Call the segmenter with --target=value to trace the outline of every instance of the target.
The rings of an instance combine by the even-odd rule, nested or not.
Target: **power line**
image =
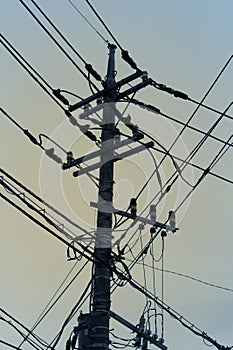
[[[19,346],[21,346],[32,333],[44,319],[56,304],[61,298],[82,271],[87,265],[88,263],[88,259],[85,263],[79,270],[68,284],[58,296],[54,301],[53,300],[65,282],[72,271],[76,265],[78,261],[76,262],[75,266],[73,266],[65,278],[49,301],[40,315],[34,323],[34,324],[30,330],[28,330],[28,334],[26,335],[24,339],[20,344]]]
[[[56,45],[63,53],[69,60],[78,70],[83,76],[88,82],[89,80],[89,79],[85,72],[81,69],[68,53],[66,51],[59,43],[49,31],[37,17],[29,7],[25,4],[23,0],[18,0],[30,14],[34,19],[46,33],[52,40]],[[92,82],[93,87],[98,91],[98,88]]]
[[[90,2],[91,1],[85,0],[88,5],[91,9],[102,24],[108,33],[120,49],[123,50],[123,49],[120,44],[116,38],[109,29],[102,19],[97,12],[93,6]]]
[[[194,148],[190,154],[186,158],[184,163],[183,161],[183,166],[181,171],[183,171],[186,167],[188,163],[195,155],[196,154],[207,139],[208,137],[216,127],[225,115],[226,111],[230,108],[233,103],[232,101],[225,110],[217,120],[211,127],[207,133],[205,135]],[[176,171],[170,178],[167,182],[163,187],[164,188],[176,174]],[[224,148],[227,144],[230,148],[233,145],[228,143],[230,142],[226,142],[224,146]],[[205,168],[203,174],[207,175],[206,174],[206,170]],[[212,167],[208,167],[208,170],[212,169],[210,168]],[[164,192],[165,194],[169,191],[166,190],[166,192]],[[175,181],[179,178],[177,176]],[[195,188],[196,185],[195,184],[193,188]],[[169,192],[171,187],[170,185]],[[172,186],[174,183],[173,181]],[[148,208],[148,204],[147,207],[145,208]],[[193,190],[192,188],[191,192]],[[158,196],[157,194],[156,197]]]
[[[5,42],[4,42],[0,38],[0,41],[5,48],[26,71],[30,76],[55,102],[63,111],[68,118],[71,124],[74,126],[78,127],[81,132],[92,141],[96,143],[98,142],[97,138],[96,137],[89,129],[89,125],[82,125],[78,123],[78,122],[69,111],[64,108],[61,104],[48,90],[41,82],[30,70],[31,65],[24,59],[23,58],[23,63],[21,57],[21,56],[16,49],[11,50],[11,48],[6,45],[8,45],[8,41],[1,35]],[[60,96],[60,91],[59,89],[57,90],[53,90],[54,95],[61,101],[67,105],[68,104],[69,106],[69,102],[61,95]],[[33,70],[34,73],[37,71]],[[40,79],[40,75],[37,74],[39,77]],[[16,56],[18,55],[19,57]]]
[[[172,149],[185,130],[188,125],[194,117],[200,108],[202,103],[204,102],[216,84],[223,74],[226,69],[230,63],[233,57],[233,55],[231,55],[228,59],[215,79],[207,91],[204,95],[202,99],[191,115],[186,122],[184,126],[179,133],[169,148],[168,153]],[[160,163],[160,164],[164,161],[165,157],[166,156],[164,156]]]
[[[2,317],[0,317],[0,321],[2,321],[6,323],[6,324],[12,328],[19,334],[20,334],[20,336],[24,338],[25,336],[23,332],[16,326],[10,321],[9,321]],[[34,349],[39,350],[44,350],[44,347],[43,347],[35,342],[34,340],[28,339],[27,340],[27,341]]]
[[[88,231],[81,226],[77,224],[77,223],[73,221],[65,215],[51,205],[43,199],[29,189],[24,185],[21,183],[7,172],[4,169],[0,168],[0,172],[4,174],[6,176],[18,186],[28,193],[29,194],[34,198],[51,210],[56,214],[63,218],[64,219],[70,224],[76,228],[82,231],[83,233],[88,235],[89,233]]]
[[[67,0],[71,5],[79,14],[88,24],[96,33],[107,45],[110,42],[104,38],[104,37],[94,26],[83,14],[78,8],[71,0]]]
[[[213,131],[221,121],[230,107],[232,106],[233,102],[231,102],[227,107],[225,110],[217,120],[211,127],[207,133],[205,133],[205,135],[194,148],[190,154],[186,157],[185,161],[183,161],[183,166],[182,170],[174,163],[176,170],[163,187],[162,190],[165,188],[176,174],[177,171],[180,176],[182,172],[186,167],[189,163],[190,161],[196,154],[207,139],[211,134]],[[162,193],[156,205],[161,201],[164,196],[165,195],[170,191],[172,184],[173,186],[176,180],[177,182],[178,176],[176,176],[173,182],[167,187],[165,192],[162,192]],[[138,199],[138,198],[142,193],[149,183],[149,182],[151,178],[149,178],[138,193],[139,194],[135,197]],[[228,148],[233,146],[231,142],[231,144],[227,141],[228,142],[224,142],[224,143],[223,150],[227,144]],[[153,199],[146,207],[143,211],[142,214],[149,206],[159,194],[159,192]],[[154,141],[157,142],[155,139],[148,134],[144,132],[144,133]],[[116,227],[118,227],[121,219],[119,219],[116,225]],[[125,234],[121,236],[121,241],[125,236],[126,232]],[[206,174],[206,169],[204,169],[203,174]],[[161,166],[162,161],[161,161],[158,167]],[[128,232],[129,228],[125,231]],[[129,206],[127,210],[128,212],[129,208]],[[229,141],[232,138],[230,137]],[[167,151],[168,155],[170,154]],[[163,147],[161,144],[159,145]],[[208,170],[210,170],[210,166]],[[193,190],[192,188],[191,193]],[[194,187],[196,186],[195,184]]]
[[[187,128],[203,135],[206,135],[206,132],[200,129],[190,125],[186,122],[186,123],[179,120],[171,116],[160,111],[160,109],[152,105],[148,104],[146,104],[140,101],[135,99],[131,99],[131,102],[136,105],[153,113],[158,114],[170,120],[174,121],[174,122],[183,126],[186,128]],[[208,137],[217,141],[225,144],[225,141],[213,135],[208,135]],[[222,113],[221,111],[221,113],[219,112],[221,115]],[[226,116],[226,115],[227,114],[223,115]]]
[[[203,180],[206,176],[211,168],[216,165],[216,158],[215,156],[213,160],[210,164],[203,172],[202,174],[196,182],[195,184],[180,203],[175,210],[175,214],[178,211],[190,196],[193,192]],[[159,229],[153,236],[146,245],[137,256],[134,260],[134,262],[128,267],[129,271],[134,267],[136,263],[143,255],[145,251],[149,248],[151,244],[155,239],[161,231],[161,229]],[[141,216],[149,206],[150,204],[154,202],[154,199],[158,196],[156,195],[144,209],[140,214]],[[125,236],[128,231],[129,231],[130,227],[126,229],[120,240],[122,240]],[[222,149],[218,152],[218,156],[221,152],[223,155],[223,149]],[[174,184],[174,183],[177,178],[176,176],[172,184]],[[218,162],[221,158],[218,157]],[[171,177],[170,179],[167,181],[170,181]],[[164,223],[167,223],[168,219],[167,221]],[[135,234],[134,232],[133,237]]]
[[[123,49],[119,42],[116,38],[112,33],[101,17],[90,2],[91,1],[85,0],[88,5],[91,9],[95,15],[104,27],[105,29],[111,37],[116,44],[121,50],[121,55],[122,59],[126,61],[131,67],[132,68],[138,71],[140,71],[140,70],[135,62],[130,56],[128,51]]]
[[[28,332],[30,331],[28,327],[27,327],[10,314],[4,310],[5,309],[0,308],[0,312],[2,312],[4,314],[16,323],[21,327]],[[35,338],[41,345],[46,346],[49,344],[40,337],[33,332],[30,332],[34,339]],[[3,321],[3,319],[0,315],[0,320],[2,319]],[[6,319],[5,321],[7,321]],[[9,322],[8,323],[9,325]]]
[[[75,240],[84,239],[83,235],[78,235],[78,236],[68,228],[62,223],[61,223],[51,215],[50,214],[46,212],[46,210],[38,205],[26,195],[20,191],[19,191],[13,186],[3,178],[1,179],[0,180],[0,185],[2,185],[10,194],[15,196],[22,202],[31,210],[35,212],[40,216],[49,224],[55,228],[61,233],[71,240]],[[88,231],[88,237],[89,235],[92,239],[93,238],[93,234],[92,236]]]
[[[30,0],[48,22],[58,34],[64,41],[69,47],[78,57],[85,65],[86,70],[87,68],[88,73],[92,75],[97,81],[102,81],[101,76],[93,69],[92,65],[87,63],[85,60],[78,52],[74,47],[74,46],[70,44],[70,43],[67,39],[61,32],[54,24],[51,20],[39,6],[34,0]],[[90,79],[88,80],[91,86],[93,85],[94,86],[90,80]]]
[[[151,300],[156,302],[158,306],[165,310],[167,313],[175,319],[186,328],[196,335],[206,340],[215,346],[220,350],[229,350],[233,347],[227,347],[220,345],[217,341],[210,337],[207,333],[202,331],[189,321],[169,306],[163,302],[157,297],[143,287],[131,277],[127,276],[127,274],[123,273],[115,266],[114,269],[112,266],[112,271],[116,273],[118,277],[120,277],[127,281],[132,287],[148,297]],[[69,244],[63,238],[59,236],[46,226],[33,217],[24,210],[14,203],[1,193],[0,192],[0,197],[6,201],[42,228],[64,243],[65,245]],[[100,259],[100,258],[96,256],[93,252],[90,252],[88,248],[84,248],[83,253],[75,247],[78,253],[80,253],[89,260],[93,262],[93,258]],[[79,242],[75,242],[81,247],[84,246]],[[101,261],[102,263],[108,265],[108,263],[102,260]]]
[[[219,289],[233,293],[233,289],[231,288],[226,287],[222,286],[212,283],[205,281],[189,275],[187,274],[182,273],[170,270],[165,269],[163,270],[165,273],[172,274],[178,276],[195,281],[196,282],[203,284],[207,286]],[[154,266],[153,265],[149,265],[145,263],[145,266],[152,269],[152,270],[154,269],[158,271],[162,272],[162,269]],[[129,262],[133,262],[133,260],[126,258]],[[137,264],[141,265],[142,264],[141,262],[137,262]]]
[[[24,349],[20,348],[19,347],[9,343],[10,342],[8,342],[1,340],[0,339],[0,343],[1,343],[13,349],[19,350],[23,350]]]
[[[68,324],[77,312],[77,311],[82,303],[92,283],[92,280],[90,280],[85,288],[78,301],[72,309],[62,326],[59,332],[50,344],[53,347],[51,348],[55,348],[57,345],[62,335],[64,330]]]

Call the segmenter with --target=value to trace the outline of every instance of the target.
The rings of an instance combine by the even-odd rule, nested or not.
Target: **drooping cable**
[[[189,279],[195,282],[197,282],[204,285],[215,288],[225,291],[233,293],[233,288],[230,288],[222,286],[212,283],[199,279],[190,275],[170,270],[164,269],[164,273],[166,273],[170,274],[184,278]],[[145,263],[145,266],[149,268],[153,271],[155,270],[158,271],[162,272],[162,269],[154,266],[153,264],[149,265]],[[135,258],[133,256],[133,260],[128,258],[125,258],[125,260],[130,261],[128,262],[133,263]],[[143,264],[139,261],[135,264],[139,265]],[[155,293],[154,293],[155,295],[157,294]]]
[[[211,343],[219,349],[224,350],[230,349],[233,347],[227,347],[220,345],[217,341],[210,337],[207,333],[202,331],[189,321],[165,303],[162,303],[160,299],[144,288],[137,282],[133,278],[128,276],[124,274],[115,267],[113,270],[118,276],[122,276],[122,278],[126,280],[132,287],[148,297],[149,299],[153,301],[155,300],[158,306],[162,308],[171,316],[175,319],[186,328],[196,335],[206,340]],[[68,243],[61,237],[60,237],[50,229],[33,217],[20,207],[14,203],[1,193],[0,192],[0,197],[18,210],[42,228],[44,229],[58,239],[66,245]],[[76,248],[78,253],[80,253],[90,261],[94,262],[93,261],[94,258],[100,259],[102,263],[108,265],[108,263],[104,261],[97,257],[94,253],[90,253],[88,248],[81,252]],[[80,243],[76,243],[80,246],[83,245]],[[87,256],[87,253],[92,254]]]
[[[144,283],[144,288],[147,289],[147,281],[145,265],[145,254],[142,258],[142,267]],[[148,329],[150,332],[150,324],[149,311],[149,307],[147,307],[149,301],[147,297],[145,297],[145,299],[146,305],[144,311],[144,315],[146,312],[147,318],[147,322],[149,329]],[[139,227],[139,232],[140,242],[141,250],[143,246],[142,235],[142,227]]]
[[[162,257],[161,261],[162,263],[161,267],[162,271],[161,278],[161,298],[163,304],[164,302],[164,294],[165,290],[164,275],[164,258],[165,242],[163,234],[162,236]],[[161,326],[161,338],[164,339],[164,309],[162,309]]]
[[[187,194],[177,207],[174,212],[176,213],[183,205],[191,195],[193,192],[200,184],[204,179],[208,173],[210,169],[217,164],[216,162],[216,158],[215,156],[213,160],[210,164],[203,172],[192,188]],[[128,268],[130,272],[137,262],[138,261],[140,260],[144,253],[144,251],[147,251],[150,246],[155,239],[161,231],[161,229],[159,229],[153,236],[137,256],[134,260],[132,264],[131,263],[129,267]],[[121,236],[123,237],[125,236],[128,229],[126,229],[125,233]],[[148,204],[146,208],[154,201],[154,197],[153,200]],[[223,149],[220,150],[220,151],[223,156]],[[142,215],[146,209],[144,209],[140,215]],[[130,243],[128,241],[125,246],[126,246]],[[218,162],[221,158],[218,157]],[[131,236],[133,237],[135,233]]]

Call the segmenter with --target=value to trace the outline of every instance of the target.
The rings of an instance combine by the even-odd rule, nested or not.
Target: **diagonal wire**
[[[110,42],[104,38],[104,37],[94,26],[83,14],[78,8],[71,0],[67,0],[71,5],[79,14],[88,24],[96,33],[107,45]]]
[[[50,32],[36,16],[31,9],[27,6],[23,0],[18,0],[30,14],[34,19],[41,27],[52,40],[56,45],[63,53],[69,60],[77,69],[83,76],[89,83],[89,81],[88,77],[86,74],[78,65],[66,51],[59,43]],[[92,83],[93,87],[98,91],[98,89],[94,83]]]

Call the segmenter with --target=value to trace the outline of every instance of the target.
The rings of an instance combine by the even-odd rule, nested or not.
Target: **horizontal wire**
[[[170,270],[158,268],[159,267],[152,266],[146,263],[144,263],[145,266],[151,269],[154,269],[160,272],[164,271],[164,272],[172,274],[178,276],[198,282],[205,285],[233,293],[233,289],[231,288],[225,287],[212,283],[205,281],[189,275],[187,274],[182,273]],[[124,259],[132,263],[134,261],[130,259],[128,259],[130,258],[126,258]],[[138,265],[142,265],[142,263],[141,262],[137,262]]]

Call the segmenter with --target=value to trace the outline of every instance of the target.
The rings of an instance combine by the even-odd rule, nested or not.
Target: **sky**
[[[232,22],[233,4],[231,0],[196,0],[98,1],[91,2],[124,49],[128,50],[137,65],[156,81],[186,93],[195,101],[200,101],[232,54]],[[180,229],[175,234],[169,233],[165,239],[164,268],[179,274],[164,272],[164,302],[222,345],[232,346],[232,304],[233,290],[231,254],[233,241],[232,234],[232,184],[208,174],[177,212],[177,225]],[[1,198],[1,243],[0,247],[1,307],[29,328],[33,325],[70,270],[64,287],[86,262],[84,258],[80,261],[67,261],[66,248],[63,244],[33,223]],[[15,125],[1,113],[0,141],[1,167],[16,179],[91,233],[95,230],[96,212],[89,205],[90,201],[97,201],[97,189],[87,176],[73,177],[72,170],[63,171],[60,166],[45,155],[42,149],[33,145]],[[77,128],[72,127],[62,111],[53,101],[1,45],[1,107],[24,128],[29,130],[38,140],[39,134],[45,134],[78,157],[96,151],[96,145],[84,137]],[[69,91],[83,97],[93,94],[84,78],[38,25],[18,0],[0,0],[0,13],[1,33],[45,79],[52,87]],[[106,43],[83,19],[67,0],[48,1],[38,0],[38,4],[78,51],[104,78],[106,74],[108,51]],[[131,197],[135,196],[154,170],[154,159],[145,151],[116,164],[115,172],[114,206],[126,210]],[[39,335],[49,343],[58,332],[91,277],[91,264],[89,263],[35,331]],[[130,105],[127,111],[131,116],[133,122],[168,149],[182,128],[179,123]],[[185,123],[196,108],[197,104],[179,99],[148,86],[136,94],[136,99],[155,106],[165,114]],[[112,310],[136,325],[146,304],[145,297],[127,285],[116,289],[112,295]],[[165,345],[172,350],[180,349],[201,350],[206,348],[206,343],[164,312],[164,335]],[[201,170],[188,166],[171,191],[159,204],[157,208],[159,221],[164,222],[167,218],[169,210],[175,210],[201,175]],[[230,62],[204,103],[223,112],[232,101],[233,62]],[[203,136],[191,129],[187,129],[171,151],[172,155],[185,159]],[[222,143],[208,137],[192,162],[205,169],[222,147]],[[207,132],[220,116],[201,107],[191,122],[192,127]],[[214,167],[211,172],[233,181],[232,147],[224,155]],[[107,41],[112,40],[84,0],[72,1]],[[158,177],[154,175],[137,203],[141,213],[160,189]],[[149,226],[145,228],[141,241],[136,224],[123,241],[129,240],[134,255],[149,239]],[[2,321],[0,325],[0,339],[19,346],[22,338],[10,325]],[[225,141],[233,134],[232,120],[224,116],[213,132],[215,137]],[[153,292],[153,275],[156,279],[156,294],[162,298],[161,271],[146,267],[147,288]],[[135,72],[122,60],[119,47],[116,51],[116,81]],[[167,158],[160,168],[161,181],[164,185],[174,171],[173,163]],[[62,350],[76,322],[80,309],[68,325],[56,349]],[[115,335],[132,339],[133,334],[112,321]],[[143,284],[143,264],[138,264],[132,271],[133,278]],[[54,147],[56,154],[65,161],[65,152],[43,139],[43,145],[48,148]],[[160,256],[162,243],[159,235],[154,242],[154,255],[156,259]],[[1,193],[23,208],[18,199],[1,187]],[[24,1],[41,20],[40,15],[30,0]],[[78,65],[84,70],[84,64],[66,48]],[[152,151],[157,163],[162,159],[161,152]],[[78,101],[77,97],[65,95],[72,105]],[[144,262],[151,266],[152,260],[149,253]],[[25,342],[20,348],[24,350],[33,348]],[[82,307],[83,312],[88,312],[89,306],[87,301]],[[153,332],[155,319],[151,312],[151,326]],[[161,318],[158,316],[158,332],[161,333]],[[132,256],[129,250],[126,257],[128,264]],[[153,267],[162,269],[161,260]],[[128,222],[119,228],[124,230],[129,226]],[[229,107],[228,114],[233,116],[233,109]],[[73,115],[78,119],[80,112],[76,111]],[[74,234],[80,234],[79,230],[72,228]],[[123,231],[114,233],[116,239]],[[197,280],[188,278],[183,275],[191,276]],[[148,215],[148,208],[142,215]],[[207,284],[218,285],[220,289]],[[10,348],[2,345],[3,350]],[[125,128],[119,124],[124,133]]]

